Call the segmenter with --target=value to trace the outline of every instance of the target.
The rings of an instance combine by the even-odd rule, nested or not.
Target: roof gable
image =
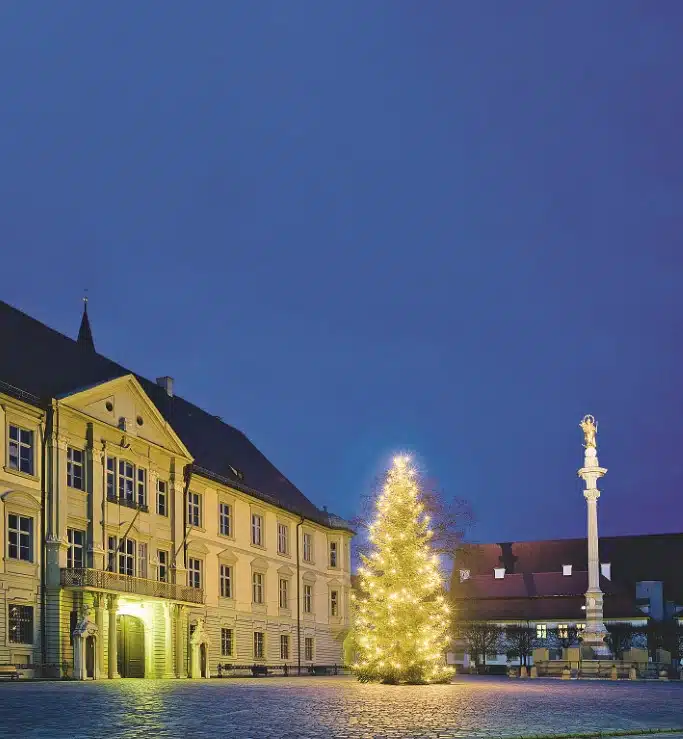
[[[147,395],[134,375],[129,374],[89,388],[68,393],[59,400],[60,404],[73,408],[104,423],[121,428],[125,426],[126,434],[152,443],[191,460],[191,455],[182,441]]]

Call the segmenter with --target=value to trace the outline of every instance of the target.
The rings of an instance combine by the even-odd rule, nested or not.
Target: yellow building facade
[[[266,460],[242,433],[173,394],[172,379],[165,377],[152,384],[96,353],[85,313],[78,342],[63,336],[0,302],[0,341],[25,333],[25,357],[0,358],[0,501],[3,525],[0,531],[0,664],[29,665],[45,674],[64,674],[81,679],[209,677],[225,666],[287,666],[292,671],[343,664],[343,641],[349,629],[350,558],[351,529],[344,521],[317,508]]]

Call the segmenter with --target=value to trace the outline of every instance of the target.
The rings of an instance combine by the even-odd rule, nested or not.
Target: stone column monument
[[[586,625],[583,635],[582,647],[590,647],[596,657],[609,656],[611,651],[604,641],[607,633],[603,620],[603,594],[600,588],[599,578],[600,574],[598,543],[597,501],[600,496],[596,481],[607,473],[607,469],[600,467],[598,462],[596,437],[597,431],[597,424],[593,416],[587,414],[579,424],[584,433],[584,465],[577,473],[585,482],[584,496],[587,502],[588,580],[588,589],[585,595],[586,601]]]

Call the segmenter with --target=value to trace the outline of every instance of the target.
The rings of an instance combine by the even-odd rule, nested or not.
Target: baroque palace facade
[[[45,674],[72,674],[77,678],[147,677],[152,678],[209,677],[221,665],[287,665],[293,669],[342,663],[342,645],[349,627],[350,545],[353,533],[346,521],[317,508],[236,429],[174,394],[171,377],[151,382],[96,353],[86,308],[76,342],[0,301],[0,508],[3,524],[0,530],[0,664],[33,665]]]

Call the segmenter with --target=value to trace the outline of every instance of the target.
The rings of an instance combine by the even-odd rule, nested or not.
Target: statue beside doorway
[[[97,640],[99,636],[99,629],[92,617],[93,609],[89,606],[85,606],[80,620],[73,632],[74,664],[74,678],[77,680],[100,679],[98,661],[96,657],[97,651]]]
[[[205,678],[210,678],[209,655],[209,650],[210,642],[205,627],[205,617],[198,617],[194,630],[190,639],[190,677],[194,679]]]

